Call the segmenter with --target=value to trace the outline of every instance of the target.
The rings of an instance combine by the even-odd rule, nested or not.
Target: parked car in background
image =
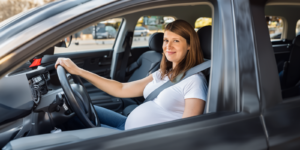
[[[147,28],[143,27],[135,27],[134,34],[134,36],[146,36],[148,34],[149,30]]]
[[[93,31],[93,35],[94,39],[104,39],[115,38],[117,33],[116,29],[114,27],[110,26],[106,26],[103,24],[99,24],[96,26],[95,27]]]

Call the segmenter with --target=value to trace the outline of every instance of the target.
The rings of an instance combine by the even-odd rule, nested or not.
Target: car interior
[[[194,26],[197,19],[203,17],[212,18],[212,9],[210,5],[204,2],[197,4],[189,4],[181,6],[173,6],[153,8],[130,13],[118,16],[114,16],[114,18],[123,18],[120,26],[112,48],[79,50],[64,52],[56,52],[63,47],[61,42],[50,48],[44,52],[36,56],[31,60],[9,74],[8,76],[14,76],[20,74],[26,73],[29,82],[35,97],[35,109],[34,116],[40,127],[36,127],[33,132],[31,128],[23,128],[16,136],[8,138],[6,142],[0,143],[0,146],[4,146],[8,141],[22,137],[30,137],[31,135],[46,134],[52,132],[54,124],[63,131],[75,130],[67,125],[70,118],[74,116],[74,112],[68,108],[68,104],[64,105],[66,108],[63,114],[59,114],[63,110],[58,110],[50,117],[48,114],[45,106],[60,102],[58,100],[54,102],[55,96],[62,94],[61,84],[56,70],[54,65],[58,57],[66,57],[71,59],[80,67],[103,77],[116,80],[122,82],[129,82],[141,79],[158,70],[162,55],[163,31],[157,32],[149,33],[149,37],[140,37],[143,38],[148,38],[147,43],[141,46],[132,47],[131,41],[141,40],[133,37],[133,32],[140,17],[143,16],[171,16],[176,19],[182,19]],[[89,95],[93,105],[97,105],[117,112],[125,116],[129,115],[131,111],[145,100],[144,97],[128,98],[122,98],[114,97],[100,90],[85,80],[78,81],[74,76],[67,74],[67,80],[71,83],[76,83],[81,82]],[[206,25],[196,31],[200,40],[199,40],[205,59],[207,60],[211,59],[211,41],[212,25]],[[100,135],[94,132],[88,135],[80,137],[81,139],[107,135],[120,132],[120,131],[103,130]],[[73,36],[73,46],[79,45],[83,45],[86,43],[76,43],[76,36]],[[204,71],[209,84],[210,69]],[[40,60],[40,65],[36,66],[30,67],[36,60]],[[14,140],[11,146],[25,145],[18,143],[18,140]],[[81,136],[83,131],[74,133],[77,137]],[[65,142],[73,139],[60,139]],[[185,14],[180,12],[177,9],[184,10]],[[36,89],[36,83],[40,85]],[[28,143],[33,140],[28,139]],[[36,92],[39,90],[43,92]],[[99,131],[104,129],[100,128]],[[70,47],[64,49],[70,49]]]
[[[200,40],[200,44],[206,61],[211,59],[212,24],[203,26],[200,28],[195,26],[195,22],[201,17],[212,18],[213,16],[211,4],[201,2],[192,4],[160,6],[143,9],[113,16],[104,20],[99,20],[99,22],[115,18],[121,20],[115,39],[101,39],[79,42],[77,35],[73,37],[71,44],[68,48],[60,42],[32,59],[24,64],[19,68],[7,75],[12,80],[23,82],[20,78],[16,78],[15,75],[26,74],[24,77],[29,83],[30,89],[34,98],[34,112],[28,116],[21,116],[24,112],[20,111],[10,116],[9,119],[3,118],[0,122],[4,123],[0,131],[4,131],[11,127],[16,127],[16,130],[10,130],[0,142],[0,147],[2,147],[10,141],[9,146],[19,149],[43,146],[59,142],[63,143],[96,137],[107,136],[121,132],[116,130],[110,129],[99,128],[76,130],[76,128],[69,128],[68,121],[76,114],[70,108],[68,103],[62,104],[65,109],[55,110],[50,118],[48,106],[55,106],[60,105],[60,100],[64,98],[61,84],[56,70],[54,65],[58,57],[66,57],[71,59],[80,67],[103,77],[123,82],[129,82],[141,79],[159,69],[162,53],[162,46],[163,30],[149,33],[147,36],[141,36],[135,37],[133,33],[139,21],[142,16],[166,16],[185,20],[195,27]],[[280,78],[282,94],[283,99],[300,95],[300,71],[297,67],[299,63],[300,36],[297,31],[300,15],[293,12],[298,12],[300,5],[289,5],[274,3],[268,3],[265,8],[266,24],[270,32],[270,40],[274,51],[278,72],[278,78]],[[114,111],[126,116],[128,116],[132,110],[145,101],[145,97],[125,98],[114,97],[100,90],[84,79],[80,81],[70,74],[67,74],[67,79],[69,83],[81,83],[90,97],[91,103]],[[92,32],[95,23],[73,32],[74,35],[80,31],[84,38],[86,32]],[[63,130],[59,137],[55,134],[48,134],[53,130],[54,126]],[[204,70],[208,83],[210,83],[210,69]],[[9,86],[9,81],[1,81],[0,84],[7,84],[7,91],[16,87]],[[30,67],[38,59],[41,65]],[[88,47],[90,43],[96,44],[96,47]],[[43,139],[32,135],[43,135]],[[274,31],[277,26],[280,32]],[[45,142],[43,142],[48,139],[56,139]],[[97,120],[91,116],[90,120]],[[22,128],[18,128],[20,124],[23,124]],[[28,82],[21,85],[28,85]],[[22,96],[22,92],[21,94],[15,96]],[[112,45],[106,46],[107,43]]]
[[[282,94],[283,99],[300,95],[299,87],[300,88],[299,82],[300,80],[299,60],[300,55],[299,51],[300,47],[300,35],[298,34],[299,22],[300,17],[298,13],[294,13],[299,11],[299,5],[289,5],[272,3],[268,3],[265,8],[265,13],[268,18],[266,17],[267,24],[272,22],[268,16],[273,16],[273,18],[278,17],[280,18],[280,23],[277,24],[277,26],[282,26],[283,29],[277,35],[276,39],[271,39],[272,46],[274,50],[276,62],[277,63],[278,73],[280,79]],[[272,30],[269,26],[270,36],[271,34]]]
[[[137,47],[130,47],[129,58],[126,59],[124,55],[126,52],[119,54],[114,69],[111,63],[113,50],[102,50],[98,52],[97,51],[88,53],[88,52],[64,53],[60,53],[49,56],[44,56],[42,59],[42,64],[50,64],[49,67],[54,64],[55,60],[59,57],[68,57],[75,61],[80,66],[101,76],[109,78],[111,77],[118,81],[125,82],[129,82],[141,79],[147,76],[151,73],[159,69],[159,64],[161,59],[162,47],[163,33],[155,33],[149,36],[148,45]],[[177,19],[182,19],[189,22],[192,26],[199,17],[211,17],[211,8],[207,5],[197,5],[193,6],[186,6],[163,8],[149,10],[117,17],[125,20],[127,30],[132,30],[134,29],[138,18],[144,14],[156,16],[173,16]],[[134,107],[140,104],[144,101],[144,97],[132,98],[118,98],[110,96],[83,79],[84,84],[92,100],[93,104],[113,110],[127,116]],[[211,28],[205,28],[197,31],[199,38],[206,42],[200,43],[206,59],[210,59],[210,48]],[[184,15],[175,11],[180,8],[180,9],[189,10]],[[125,28],[122,34],[126,33]],[[124,67],[121,64],[128,64]],[[115,44],[114,51],[116,51],[116,46]],[[55,72],[54,67],[51,71]],[[90,57],[92,56],[96,56],[96,58]],[[112,72],[116,69],[115,73]],[[122,70],[122,66],[124,70]]]

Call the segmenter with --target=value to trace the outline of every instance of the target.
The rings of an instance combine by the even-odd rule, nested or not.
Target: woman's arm
[[[80,68],[68,58],[58,58],[58,59],[55,65],[55,69],[59,65],[63,66],[69,73],[80,76],[88,81],[103,91],[113,96],[122,98],[137,97],[141,96],[143,95],[143,91],[146,85],[153,80],[152,75],[147,76],[143,79],[127,83],[121,83],[117,81],[104,78],[97,75],[93,73]]]
[[[203,113],[205,104],[205,101],[201,100],[202,99],[192,98],[187,98],[189,99],[185,99],[185,105],[184,112],[182,118],[186,118],[199,115]]]

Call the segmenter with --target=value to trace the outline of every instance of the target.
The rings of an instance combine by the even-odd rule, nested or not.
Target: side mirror
[[[63,42],[62,47],[68,48],[71,44],[72,39],[72,35],[63,39],[65,40]]]

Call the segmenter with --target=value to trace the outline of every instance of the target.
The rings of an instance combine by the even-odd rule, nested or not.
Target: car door
[[[255,25],[249,26],[253,23],[251,19],[244,18],[262,18],[256,11],[263,12],[263,7],[256,9],[259,5],[250,3],[248,0],[239,0],[231,1],[221,0],[212,3],[214,10],[212,40],[212,65],[209,86],[209,96],[206,106],[206,112],[207,114],[160,124],[123,132],[105,137],[99,137],[74,143],[47,147],[51,149],[60,148],[71,148],[94,149],[100,147],[104,149],[190,149],[188,150],[198,149],[268,149],[265,131],[260,113],[261,101],[259,88],[257,89],[260,85],[258,73],[257,58],[257,51],[264,50],[255,41],[255,33],[261,31]]]
[[[196,5],[207,5],[211,8],[213,16],[212,47],[212,60],[207,107],[204,115],[181,119],[160,124],[108,135],[84,140],[79,139],[66,143],[57,142],[57,138],[51,138],[56,141],[44,147],[40,146],[37,148],[56,149],[128,149],[202,149],[267,149],[266,137],[264,127],[261,120],[261,101],[260,97],[261,93],[258,88],[261,84],[256,60],[260,58],[258,51],[265,49],[256,43],[254,31],[256,34],[260,31],[252,20],[243,18],[256,18],[258,12],[263,12],[263,7],[256,7],[260,5],[250,3],[249,0],[234,0],[230,1],[226,0],[213,1],[209,3],[205,3],[192,0],[180,1],[147,1],[147,3],[140,3],[140,1],[131,1],[127,3],[116,4],[106,5],[112,12],[117,11],[118,15],[123,12],[132,12],[131,6],[136,9],[137,3],[139,9],[148,8],[151,6],[156,6],[160,8],[183,5],[188,7],[192,7]],[[52,31],[51,35],[62,34],[57,32],[67,28],[66,26],[58,26],[56,31]],[[57,133],[49,136],[39,135],[46,142],[53,142],[46,139],[52,135],[58,136],[61,134]],[[101,13],[103,9],[93,9],[88,15]],[[121,10],[118,8],[127,4],[130,8]],[[67,21],[63,25],[79,25]],[[94,4],[96,1],[89,1],[89,4]],[[83,19],[84,16],[80,16],[75,19]],[[45,37],[38,37],[39,40],[46,39]],[[261,3],[258,0],[254,2]],[[36,49],[27,49],[33,51]],[[62,138],[67,139],[63,135]],[[34,143],[35,141],[27,141]]]
[[[50,73],[53,79],[57,78],[56,73],[56,69],[55,71],[54,65],[57,59],[61,57],[70,58],[77,66],[86,70],[94,73],[102,77],[110,79],[111,67],[112,62],[113,46],[116,38],[110,39],[93,39],[93,30],[94,26],[90,26],[76,33],[78,36],[72,40],[70,47],[66,48],[60,48],[56,47],[55,50],[54,55],[45,55],[42,59],[41,65],[47,67],[47,69]],[[113,98],[109,95],[105,94],[98,94],[102,92],[96,87],[84,79],[82,79],[87,91],[91,98],[93,104],[107,108],[116,111],[121,111],[122,102],[118,100],[120,99]],[[123,22],[118,22],[123,20],[115,17],[116,23],[115,22],[116,28],[120,28],[120,24]],[[49,86],[53,86],[54,89],[60,82],[53,82]],[[102,21],[98,24],[106,24],[106,21]],[[114,19],[109,20],[115,20]]]
[[[279,77],[276,71],[271,72],[269,68],[267,73],[263,71],[265,78],[273,79],[267,83],[273,86],[274,88],[268,87],[268,91],[272,92],[273,96],[268,98],[263,106],[264,112],[263,114],[268,138],[268,143],[270,150],[285,149],[299,149],[300,145],[300,122],[298,114],[300,113],[300,105],[299,88],[299,84],[297,84],[293,87],[286,89],[282,89],[279,83]],[[294,14],[298,14],[300,1],[295,1],[295,4],[281,5],[277,5],[271,2],[266,5],[266,13],[270,14],[274,14],[275,11],[277,15],[279,15],[285,18],[285,24],[287,28],[285,31],[287,35],[290,39],[295,37],[295,29],[297,29],[296,23],[300,16]],[[286,49],[290,43],[281,42],[277,44],[282,46],[282,50],[280,55],[288,57],[287,60],[289,59],[290,51]],[[271,63],[275,64],[273,60],[269,56],[273,55],[270,53],[267,55],[263,55],[268,62],[263,62],[273,68]],[[278,51],[274,51],[275,55],[276,63],[278,60]],[[273,47],[274,49],[274,42],[272,42]],[[298,50],[297,48],[292,50]],[[265,89],[267,87],[261,87]]]

